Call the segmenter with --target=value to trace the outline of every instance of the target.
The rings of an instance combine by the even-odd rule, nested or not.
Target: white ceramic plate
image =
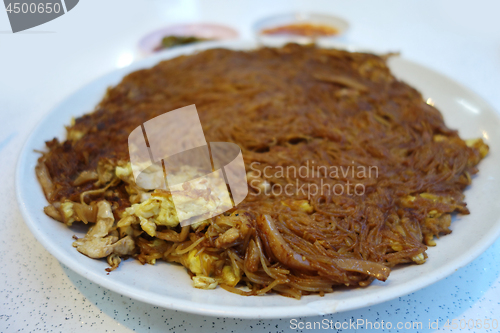
[[[93,260],[79,253],[72,246],[72,235],[83,236],[85,229],[81,227],[70,228],[47,217],[43,212],[43,208],[47,203],[35,175],[34,169],[38,156],[33,150],[44,150],[44,141],[51,139],[55,136],[64,139],[64,125],[70,124],[70,118],[90,112],[103,96],[107,87],[119,83],[123,76],[138,69],[150,67],[162,60],[216,46],[222,46],[235,49],[248,49],[256,46],[252,42],[217,42],[184,47],[160,53],[104,76],[83,87],[59,105],[38,125],[25,144],[18,162],[16,179],[18,200],[25,220],[32,232],[45,248],[61,262],[86,278],[104,287],[138,300],[160,306],[192,313],[222,317],[253,318],[282,318],[326,314],[369,306],[411,293],[442,279],[473,260],[491,245],[500,233],[500,143],[500,122],[498,114],[484,101],[466,88],[439,74],[402,58],[392,58],[390,66],[395,74],[421,91],[426,98],[431,97],[443,114],[449,127],[458,129],[462,138],[482,137],[490,146],[490,153],[479,166],[480,171],[466,191],[466,199],[472,215],[457,217],[452,224],[453,233],[438,240],[437,247],[428,248],[429,260],[423,265],[406,266],[394,269],[387,282],[376,281],[368,287],[339,291],[323,296],[306,296],[299,300],[273,295],[246,297],[227,292],[220,288],[213,290],[194,289],[185,268],[167,263],[159,263],[155,266],[143,265],[132,259],[127,260],[115,271],[108,275],[104,269],[108,266],[104,260]]]

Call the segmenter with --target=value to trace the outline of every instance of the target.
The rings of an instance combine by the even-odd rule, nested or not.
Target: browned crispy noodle
[[[306,294],[332,292],[337,285],[366,286],[376,279],[386,281],[393,266],[403,263],[425,263],[427,246],[435,246],[434,237],[450,233],[451,213],[469,214],[462,192],[477,171],[476,166],[489,150],[481,139],[464,141],[445,125],[439,111],[425,102],[419,92],[394,77],[386,64],[387,57],[291,44],[280,48],[264,48],[247,52],[214,49],[161,62],[153,68],[134,72],[110,89],[94,111],[77,119],[67,128],[68,136],[64,143],[54,139],[46,143],[48,150],[40,159],[36,171],[50,205],[45,208],[46,214],[69,225],[78,220],[92,225],[87,235],[73,243],[77,250],[92,258],[106,258],[111,270],[117,268],[123,258],[131,257],[152,265],[158,260],[180,263],[188,269],[196,287],[209,289],[217,286],[242,295],[258,295],[273,291],[283,295],[298,298]],[[133,129],[155,116],[195,103],[208,142],[234,142],[241,148],[248,173],[249,193],[245,201],[224,214],[181,229],[168,191],[145,191],[135,184],[130,169],[127,139]],[[376,174],[342,173],[331,175],[320,167],[372,167]],[[341,194],[328,190],[312,193],[299,189],[309,185],[340,184],[346,190]],[[277,168],[308,168],[307,174],[276,173]],[[353,194],[356,183],[365,189],[361,195]],[[287,186],[288,192],[281,194],[271,189]]]

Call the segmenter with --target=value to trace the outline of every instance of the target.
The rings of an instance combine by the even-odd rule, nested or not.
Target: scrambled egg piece
[[[193,251],[192,249],[184,259],[185,266],[188,267],[191,272],[198,275],[203,273],[201,266],[201,255],[205,255],[207,259],[211,259],[209,255],[203,254],[203,253],[197,256],[195,255],[198,251],[194,249]]]
[[[401,199],[401,202],[404,207],[408,207],[410,208],[414,206],[414,202],[416,199],[416,197],[409,195],[404,198]]]
[[[395,241],[394,241],[390,239],[389,242],[391,244],[391,248],[395,251],[399,251],[398,252],[403,250],[403,248],[401,244],[399,242]]]
[[[193,230],[197,230],[198,228],[202,226],[205,227],[209,225],[210,223],[210,219],[205,219],[207,220],[204,220],[192,223],[191,226],[191,227]]]
[[[424,237],[424,241],[426,245],[431,246],[436,246],[436,242],[432,239],[434,239],[434,235],[432,234],[426,234]]]
[[[202,289],[213,289],[220,283],[235,287],[240,280],[242,275],[242,272],[235,273],[233,269],[230,265],[225,265],[223,268],[220,276],[211,277],[212,272],[207,270],[213,266],[213,264],[218,258],[205,253],[196,254],[199,250],[193,249],[181,257],[180,262],[186,267],[195,275],[192,279],[195,287]],[[202,265],[202,261],[206,266],[204,272]]]
[[[115,175],[120,179],[128,183],[132,182],[133,180],[131,164],[129,163],[127,163],[127,164],[122,167],[123,166],[117,166],[115,169]]]
[[[222,283],[232,287],[236,286],[241,279],[241,275],[239,276],[235,274],[233,268],[230,266],[224,266],[222,272],[222,277],[209,277],[202,274],[197,275],[192,277],[194,287],[201,289],[213,289],[220,283]]]
[[[465,140],[466,145],[469,147],[473,147],[479,150],[479,151],[481,158],[483,158],[487,155],[489,151],[489,147],[484,142],[481,138],[477,138],[475,139],[471,139]]]
[[[218,281],[214,278],[206,276],[203,272],[202,265],[202,255],[205,262],[212,266],[211,263],[218,258],[216,258],[205,253],[198,254],[196,257],[197,250],[193,249],[188,253],[181,258],[181,263],[186,267],[193,273],[197,275],[192,278],[194,283],[194,287],[202,289],[214,289],[218,285]],[[208,274],[211,272],[207,272]]]
[[[72,117],[71,126],[72,127],[67,127],[67,139],[69,140],[76,141],[82,138],[86,133],[78,130],[73,127],[75,123],[75,119],[73,118]]]
[[[433,141],[437,142],[441,142],[447,140],[448,137],[444,135],[440,134],[437,134],[433,136]]]
[[[224,283],[232,287],[236,286],[239,281],[240,281],[241,277],[241,275],[236,275],[232,267],[230,266],[224,266],[222,272],[222,279]]]
[[[156,224],[153,222],[149,220],[139,216],[141,228],[150,236],[152,237],[156,236]]]
[[[175,208],[171,196],[159,191],[156,191],[151,194],[150,198],[141,203],[134,204],[130,207],[126,208],[124,217],[133,216],[138,217],[142,229],[149,235],[153,237],[156,235],[156,225],[163,225],[169,227],[176,227],[179,223]]]
[[[196,288],[203,289],[215,289],[218,284],[217,280],[214,278],[209,277],[200,275],[201,276],[194,276],[192,279],[194,283],[194,287]]]
[[[426,260],[423,253],[421,253],[417,255],[412,257],[411,259],[416,263],[418,264],[422,264],[425,263]]]
[[[294,210],[299,210],[309,214],[313,212],[314,209],[310,204],[308,200],[287,200],[285,201],[281,201],[282,205],[292,208]]]

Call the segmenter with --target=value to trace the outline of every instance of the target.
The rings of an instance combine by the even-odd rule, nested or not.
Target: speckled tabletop
[[[344,38],[345,42],[381,50],[401,51],[405,57],[437,70],[475,91],[496,109],[500,111],[500,27],[497,16],[500,11],[499,1],[421,1],[417,2],[357,0],[347,3],[343,1],[201,1],[190,0],[160,1],[89,0],[81,2],[67,15],[23,33],[11,34],[5,11],[0,9],[0,184],[0,257],[2,262],[0,281],[0,332],[31,331],[86,332],[90,330],[122,332],[134,331],[189,332],[249,332],[319,331],[327,328],[308,329],[307,323],[330,321],[343,323],[361,318],[373,322],[423,322],[423,329],[394,329],[390,332],[431,332],[436,328],[427,324],[438,320],[440,332],[457,331],[443,326],[447,320],[468,320],[500,319],[500,241],[496,242],[481,256],[449,277],[415,293],[381,304],[358,310],[322,317],[268,320],[246,320],[203,317],[156,307],[134,300],[103,288],[83,278],[62,265],[39,244],[24,223],[16,203],[14,177],[17,156],[30,131],[59,102],[82,85],[103,74],[138,58],[137,41],[145,34],[162,26],[178,22],[218,22],[234,27],[243,38],[251,38],[251,24],[266,15],[295,10],[331,13],[345,17],[352,27]],[[478,332],[496,332],[500,329],[472,329]],[[356,331],[348,327],[343,332]],[[389,331],[381,328],[373,331]]]

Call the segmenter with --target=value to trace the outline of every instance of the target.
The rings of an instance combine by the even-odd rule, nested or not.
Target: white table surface
[[[0,332],[37,331],[86,332],[90,330],[121,332],[137,331],[180,332],[293,332],[289,319],[265,320],[246,320],[203,317],[151,306],[128,298],[100,287],[64,267],[37,242],[24,223],[15,200],[14,172],[19,151],[31,130],[57,103],[86,83],[140,56],[137,51],[137,41],[145,34],[160,27],[179,22],[214,22],[233,26],[244,39],[252,36],[250,27],[255,20],[271,14],[296,10],[335,14],[350,21],[351,28],[342,39],[346,42],[384,51],[400,51],[403,56],[441,72],[475,91],[496,109],[500,111],[500,1],[374,1],[370,0],[342,1],[233,1],[185,0],[165,1],[83,0],[69,13],[55,20],[21,33],[12,34],[5,10],[0,9],[0,185]],[[367,308],[323,317],[296,318],[300,321],[320,321],[325,319],[342,322],[361,318],[374,322],[423,322],[423,330],[391,330],[391,332],[430,332],[427,322],[439,320],[440,333],[451,330],[442,328],[447,319],[500,319],[500,240],[479,258],[442,281],[407,296]],[[477,332],[495,331],[482,329]],[[355,331],[347,328],[343,332]]]

